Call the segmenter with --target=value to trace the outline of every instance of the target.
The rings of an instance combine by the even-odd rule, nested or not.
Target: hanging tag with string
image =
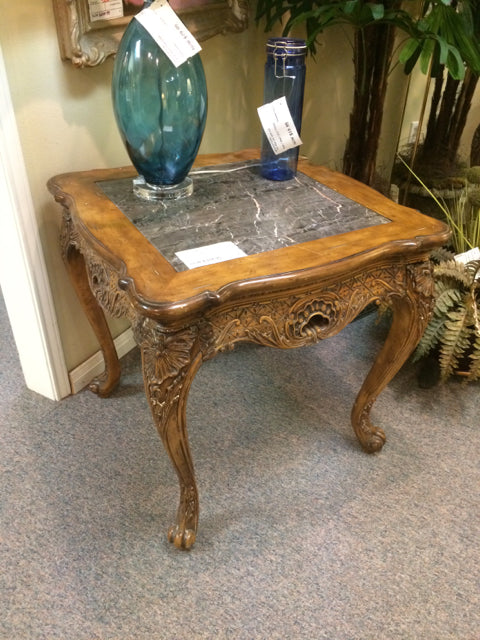
[[[135,17],[150,34],[175,66],[178,67],[191,57],[200,51],[201,47],[197,41],[178,17],[166,0],[155,0],[152,4],[138,13]]]
[[[281,97],[274,101],[262,106],[257,109],[263,130],[272,148],[273,152],[277,155],[283,152],[301,145],[302,143],[294,123],[285,97]]]

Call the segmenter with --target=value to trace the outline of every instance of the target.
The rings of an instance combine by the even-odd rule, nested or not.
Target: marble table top
[[[269,181],[259,175],[258,161],[197,168],[189,174],[194,182],[194,193],[189,197],[178,200],[150,202],[139,199],[133,192],[131,178],[98,182],[97,184],[108,197],[136,226],[172,265],[178,271],[187,270],[186,265],[176,256],[176,252],[227,241],[232,242],[246,254],[250,255],[377,225],[389,222],[387,218],[340,194],[299,172],[294,179],[283,182]]]

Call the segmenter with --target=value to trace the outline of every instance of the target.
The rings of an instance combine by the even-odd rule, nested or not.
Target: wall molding
[[[53,400],[58,400],[70,394],[70,386],[51,290],[39,235],[37,222],[24,160],[1,47],[0,45],[0,117],[2,134],[0,140],[0,283],[26,384],[28,388]]]

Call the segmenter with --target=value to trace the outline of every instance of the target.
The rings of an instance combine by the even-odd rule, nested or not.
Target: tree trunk
[[[353,107],[350,117],[350,129],[343,160],[343,172],[348,175],[360,181],[370,185],[374,183],[376,160],[383,116],[383,110],[388,81],[388,72],[389,64],[392,54],[395,35],[394,29],[386,25],[375,25],[362,29],[357,29],[355,33],[354,46],[354,98]]]
[[[466,125],[467,117],[471,107],[473,96],[475,92],[478,81],[478,77],[467,70],[466,75],[456,102],[455,111],[452,117],[449,135],[447,142],[448,153],[450,162],[454,162],[457,156],[462,134]]]
[[[471,145],[470,156],[470,166],[480,166],[480,124],[476,129],[473,136]]]
[[[434,89],[432,95],[430,106],[430,111],[426,129],[425,138],[423,144],[423,150],[428,150],[433,148],[436,138],[436,121],[437,113],[442,96],[444,81],[443,74],[435,78],[434,83]]]
[[[441,76],[436,78],[434,90],[431,100],[430,111],[425,138],[416,166],[418,170],[425,173],[424,177],[450,177],[449,175],[454,169],[460,143],[472,101],[473,95],[478,82],[478,77],[467,70],[466,76],[462,82],[455,80],[448,76],[446,80]]]

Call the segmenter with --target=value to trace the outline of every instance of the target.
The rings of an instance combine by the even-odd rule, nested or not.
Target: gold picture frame
[[[117,18],[91,20],[89,8],[89,0],[53,0],[53,4],[61,57],[72,61],[75,67],[87,67],[99,65],[116,53],[120,40],[129,21],[140,8],[130,10],[129,15]],[[242,31],[248,27],[248,0],[176,0],[175,4],[177,13],[189,30],[199,42],[215,35]]]

